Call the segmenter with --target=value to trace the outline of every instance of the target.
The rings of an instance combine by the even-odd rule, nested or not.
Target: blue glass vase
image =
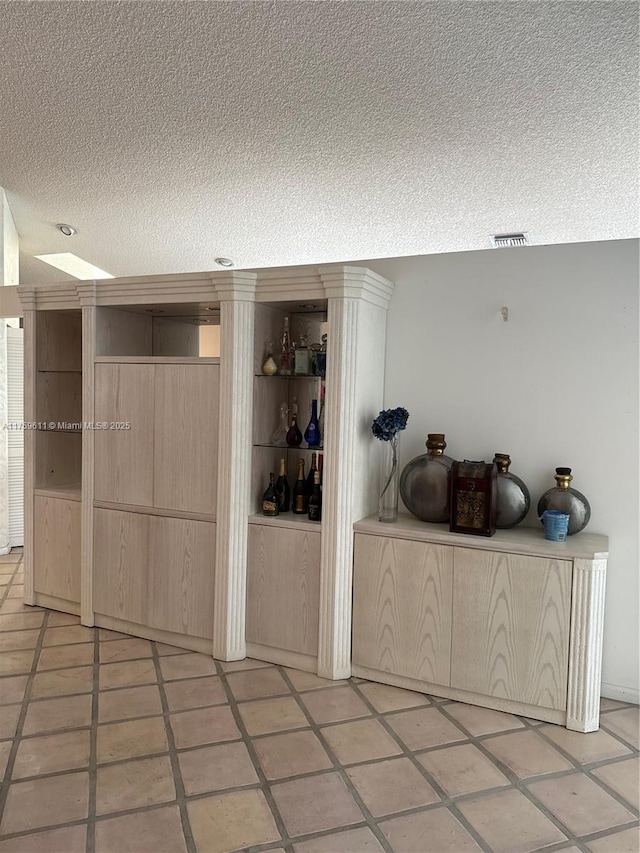
[[[310,421],[304,433],[304,438],[309,448],[310,447],[317,447],[320,443],[321,437],[318,419],[317,406],[317,399],[312,399],[312,408]]]

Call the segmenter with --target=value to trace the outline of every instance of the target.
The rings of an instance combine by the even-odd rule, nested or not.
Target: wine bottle
[[[323,486],[323,461],[324,453],[318,453],[317,464],[318,472],[320,476],[320,485]]]
[[[312,455],[312,459],[310,468],[306,479],[307,489],[307,494],[309,495],[312,493],[314,484],[314,476],[317,470],[317,456],[315,452]]]
[[[297,479],[293,489],[293,504],[292,509],[295,514],[305,514],[308,510],[308,496],[305,479],[305,475],[304,471],[305,467],[304,459],[300,457],[298,464],[298,470]]]
[[[262,510],[263,515],[268,516],[277,516],[279,513],[279,500],[275,485],[275,473],[270,473],[270,479],[269,484],[263,495]]]
[[[285,464],[285,460],[283,457],[280,461],[280,466],[279,475],[276,484],[276,491],[278,495],[279,503],[279,513],[289,512],[290,508],[290,489],[286,473]]]
[[[297,423],[297,415],[293,413],[291,425],[286,435],[286,441],[289,446],[294,447],[299,447],[302,441],[302,433],[301,433]]]
[[[304,434],[304,438],[309,448],[319,446],[321,437],[318,420],[317,405],[317,399],[312,400],[311,418]]]
[[[280,375],[291,375],[292,369],[292,363],[291,344],[289,330],[289,318],[285,316],[283,332],[280,343]]]
[[[322,509],[322,495],[319,472],[315,470],[314,479],[314,485],[308,501],[308,518],[312,521],[321,521]]]

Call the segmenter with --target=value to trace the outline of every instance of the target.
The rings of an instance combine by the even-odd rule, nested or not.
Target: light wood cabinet
[[[453,612],[451,687],[554,709],[566,710],[572,567],[571,561],[483,551],[469,548],[453,548],[455,572]]]
[[[397,674],[437,684],[449,685],[450,679],[453,562],[453,549],[444,546],[357,534],[355,538],[353,644],[353,662],[373,669]]]
[[[94,606],[97,613],[115,619],[168,632],[196,637],[212,638],[213,608],[213,586],[215,543],[215,525],[210,522],[152,516],[148,514],[97,508],[95,512],[94,543]]]
[[[217,477],[219,365],[204,364],[176,365],[155,365],[154,387],[155,391],[153,426],[153,506],[195,513],[215,514]]]
[[[290,527],[261,524],[249,524],[247,590],[247,619],[246,630],[247,642],[270,648],[269,656],[278,656],[278,650],[316,658],[318,650],[319,589],[320,577],[320,531],[305,529],[293,529],[294,521]],[[285,656],[278,659],[283,663],[295,663],[295,659]]]
[[[598,729],[600,673],[607,545],[606,537],[582,533],[561,544],[545,541],[541,530],[504,530],[489,538],[451,534],[444,525],[428,525],[406,515],[393,525],[379,524],[374,517],[355,524],[353,674],[429,693],[562,724],[581,732]]]
[[[78,612],[80,603],[80,502],[76,500],[68,500],[37,495],[34,499],[35,532],[34,589],[37,604]]]
[[[97,363],[95,369],[95,418],[98,423],[121,425],[127,427],[95,430],[95,499],[99,501],[214,515],[216,499],[217,443],[217,422],[219,371],[216,364],[135,364]]]
[[[154,366],[147,364],[95,364],[95,420],[99,423],[129,424],[131,428],[95,430],[95,500],[145,506],[153,506],[154,470],[154,432],[153,427],[154,393]]]

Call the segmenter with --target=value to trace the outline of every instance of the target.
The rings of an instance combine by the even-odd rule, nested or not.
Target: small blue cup
[[[556,510],[545,510],[542,515],[541,519],[544,525],[545,539],[552,541],[566,541],[568,530],[570,515],[566,513]]]

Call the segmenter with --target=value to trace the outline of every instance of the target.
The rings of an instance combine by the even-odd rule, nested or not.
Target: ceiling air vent
[[[517,247],[529,245],[529,235],[525,232],[518,233],[493,235],[490,238],[493,249],[494,248]]]

